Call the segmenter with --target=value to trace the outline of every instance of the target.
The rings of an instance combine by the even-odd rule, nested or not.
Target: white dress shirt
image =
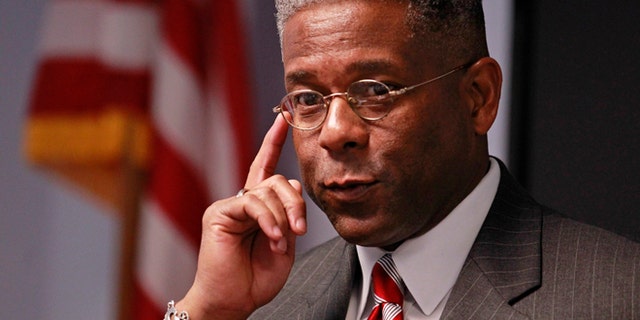
[[[397,268],[407,287],[403,309],[404,319],[440,319],[446,302],[487,214],[496,194],[500,178],[500,169],[496,160],[490,157],[490,167],[488,172],[472,192],[440,223],[422,236],[407,240],[391,253]],[[357,246],[358,257],[360,262],[362,282],[356,283],[353,288],[346,319],[353,320],[366,319],[374,306],[372,289],[370,287],[372,269],[378,259],[387,252],[379,248]]]

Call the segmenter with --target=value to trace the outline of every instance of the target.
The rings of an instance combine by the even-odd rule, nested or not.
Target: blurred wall
[[[37,57],[37,46],[42,16],[47,0],[1,0],[0,5],[0,215],[2,219],[0,226],[0,297],[5,315],[16,315],[22,319],[114,319],[119,239],[119,222],[114,213],[85,197],[82,192],[55,181],[45,173],[37,171],[25,164],[21,152],[22,126]],[[251,59],[253,71],[253,94],[261,111],[256,118],[260,141],[273,119],[270,109],[283,95],[281,61],[271,1],[243,0],[247,14],[247,27],[251,41]],[[506,160],[508,139],[506,120],[508,115],[511,20],[511,0],[492,0],[485,3],[491,53],[503,64],[506,79],[500,119],[490,134],[492,153]],[[310,232],[300,242],[298,249],[302,251],[335,234],[324,216],[314,206],[309,205]],[[279,168],[280,172],[291,177],[297,176],[297,166],[289,142]]]
[[[0,4],[0,214],[2,218],[0,225],[0,299],[6,312],[27,319],[106,319],[114,315],[111,310],[114,293],[114,285],[118,240],[117,230],[118,222],[111,213],[73,191],[54,182],[43,174],[28,167],[24,162],[21,151],[23,119],[35,66],[37,42],[41,18],[46,0],[2,0]]]
[[[528,1],[518,1],[518,14],[530,23],[528,32],[520,35],[527,41],[528,49],[517,58],[525,65],[517,84],[526,88],[517,109],[523,112],[521,127],[528,133],[521,141],[524,174],[521,179],[538,200],[576,219],[605,228],[640,241],[640,220],[637,215],[640,204],[640,93],[637,86],[640,82],[640,22],[640,1],[612,0],[582,1],[578,0],[556,1],[550,0]]]

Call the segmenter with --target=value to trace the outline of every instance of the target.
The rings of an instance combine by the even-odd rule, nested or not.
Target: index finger
[[[288,129],[288,125],[282,117],[277,116],[271,127],[264,137],[262,144],[250,167],[247,179],[245,183],[245,188],[250,188],[270,177],[274,174],[284,143],[285,143]]]

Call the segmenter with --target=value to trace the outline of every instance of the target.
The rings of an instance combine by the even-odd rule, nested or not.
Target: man
[[[193,287],[174,309],[187,311],[192,319],[367,319],[372,312],[393,313],[408,319],[499,319],[604,318],[627,319],[640,317],[640,245],[609,233],[571,221],[538,204],[514,181],[499,160],[489,157],[486,135],[496,116],[502,79],[499,64],[488,56],[481,1],[336,0],[332,1],[277,1],[287,95],[275,110],[281,113],[267,134],[248,175],[245,187],[237,196],[215,202],[205,213],[198,268]],[[294,260],[295,237],[307,231],[301,183],[273,173],[290,124],[306,191],[329,218],[340,236]],[[386,273],[393,273],[400,302],[386,301],[379,289],[379,257]]]

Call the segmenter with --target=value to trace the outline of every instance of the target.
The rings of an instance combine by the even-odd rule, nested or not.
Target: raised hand
[[[244,319],[256,309],[270,301],[282,288],[290,272],[294,259],[296,236],[306,233],[306,208],[302,196],[302,188],[300,183],[275,174],[275,169],[285,142],[288,126],[281,117],[277,117],[264,139],[262,145],[251,166],[245,186],[245,194],[217,201],[206,210],[203,219],[202,238],[195,281],[185,298],[177,304],[177,310],[187,310],[193,320],[208,319]]]

